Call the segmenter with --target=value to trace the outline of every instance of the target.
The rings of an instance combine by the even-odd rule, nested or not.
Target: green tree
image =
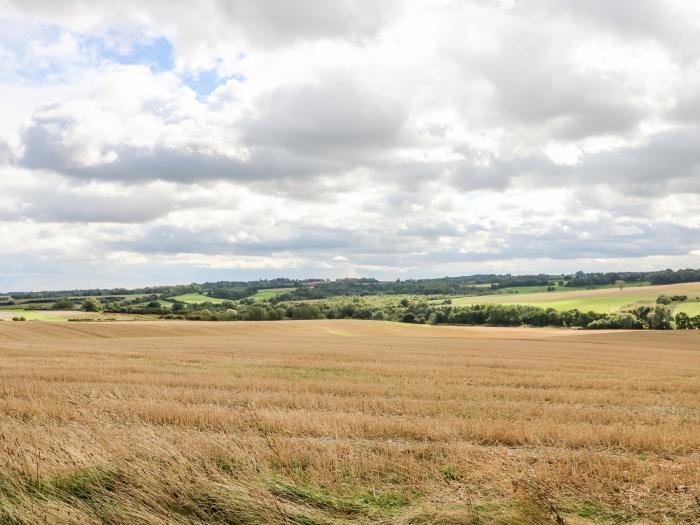
[[[260,306],[254,306],[249,308],[245,314],[245,320],[254,321],[263,321],[268,319],[267,310]]]
[[[401,322],[406,323],[415,323],[416,321],[416,317],[413,313],[409,312],[406,312],[401,318]]]
[[[83,302],[82,309],[87,312],[98,312],[102,310],[102,306],[99,300],[95,298],[88,298]]]
[[[184,309],[185,311],[185,306],[183,303],[179,302],[175,302],[172,306],[172,311],[175,312],[182,312]]]
[[[672,329],[673,327],[672,321],[673,317],[672,310],[665,306],[655,306],[648,316],[649,327],[650,329],[659,330]]]
[[[676,328],[679,329],[687,329],[691,328],[691,322],[690,318],[688,314],[684,312],[680,312],[675,316]]]
[[[75,306],[75,304],[68,298],[62,298],[57,301],[53,304],[52,309],[57,310],[72,310]]]
[[[297,305],[292,308],[291,317],[292,319],[299,320],[318,319],[323,317],[319,309],[316,305],[309,305],[303,304],[301,305]]]

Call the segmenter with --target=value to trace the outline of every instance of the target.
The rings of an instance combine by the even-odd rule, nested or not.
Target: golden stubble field
[[[399,524],[700,523],[700,332],[589,332],[540,329],[433,327],[347,320],[250,323],[125,322],[121,323],[0,323],[0,523],[121,524],[255,524],[394,523]]]

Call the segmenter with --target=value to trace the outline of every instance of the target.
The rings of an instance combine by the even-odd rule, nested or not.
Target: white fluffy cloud
[[[218,2],[97,2],[88,11],[80,1],[4,0],[0,2],[0,85],[4,116],[0,126],[0,233],[3,243],[1,289],[122,284],[262,276],[437,275],[493,271],[549,271],[621,267],[695,266],[700,243],[700,98],[699,9],[693,1],[651,2],[560,2],[416,0],[405,2]]]

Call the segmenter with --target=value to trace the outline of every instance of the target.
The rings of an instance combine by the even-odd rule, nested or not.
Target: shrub
[[[517,305],[512,306],[510,305],[494,305],[489,309],[488,316],[486,320],[486,324],[494,326],[518,326],[522,324],[519,308]]]
[[[253,306],[246,311],[244,315],[244,319],[251,321],[262,321],[268,319],[267,310],[260,306]]]
[[[296,320],[300,320],[319,319],[323,317],[317,305],[311,305],[303,304],[301,305],[297,305],[293,307],[291,313],[290,317]]]
[[[594,329],[639,329],[643,328],[643,324],[634,314],[627,312],[609,315],[605,317],[594,321],[588,324],[587,328]]]
[[[100,301],[95,298],[88,298],[83,302],[82,309],[87,312],[99,312],[102,308]]]
[[[186,305],[184,303],[178,302],[174,302],[171,308],[173,312],[180,312],[186,309]]]
[[[416,321],[416,315],[411,312],[406,312],[401,318],[401,322],[406,323],[415,323]]]
[[[361,308],[356,310],[353,316],[354,319],[370,319],[372,316],[372,310],[368,308]]]
[[[659,330],[673,329],[672,323],[673,317],[672,310],[665,306],[657,306],[648,314],[648,325],[650,329]]]
[[[62,298],[54,303],[52,306],[52,309],[57,310],[72,310],[75,306],[75,304],[68,298]]]
[[[673,302],[672,298],[667,295],[663,294],[657,297],[656,302],[657,304],[662,305],[669,305]]]

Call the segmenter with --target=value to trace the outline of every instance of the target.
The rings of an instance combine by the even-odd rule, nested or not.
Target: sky
[[[281,277],[372,277],[390,279],[474,274],[636,270],[700,267],[700,2],[693,0],[340,0],[102,1],[0,0],[0,291],[130,286]]]

